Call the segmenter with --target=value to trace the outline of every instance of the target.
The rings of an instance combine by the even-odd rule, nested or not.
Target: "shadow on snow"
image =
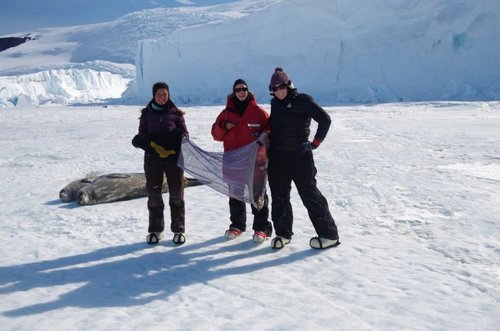
[[[3,312],[4,316],[13,317],[37,314],[68,307],[96,308],[105,307],[133,306],[146,304],[155,300],[164,300],[177,292],[180,288],[195,284],[202,284],[212,280],[232,275],[245,274],[268,268],[295,262],[317,254],[316,250],[289,251],[274,251],[267,244],[256,247],[252,240],[231,242],[231,245],[225,245],[226,240],[222,238],[214,238],[203,242],[177,247],[164,243],[152,247],[142,243],[137,243],[100,249],[90,253],[65,257],[53,260],[37,262],[14,266],[0,267],[0,295],[36,289],[58,286],[82,285],[59,296],[53,301],[33,304],[23,307]],[[229,266],[233,261],[238,261],[238,266]],[[241,265],[248,258],[248,263]]]

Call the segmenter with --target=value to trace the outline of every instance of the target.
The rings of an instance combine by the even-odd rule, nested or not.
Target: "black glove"
[[[132,145],[137,148],[145,149],[148,143],[149,139],[148,139],[142,135],[136,134],[132,140]]]
[[[312,150],[315,150],[320,145],[313,142],[305,142],[301,144],[298,149],[299,154],[304,155],[307,153],[312,153]]]
[[[168,132],[164,132],[154,135],[148,143],[149,145],[148,147],[154,151],[146,150],[146,151],[156,155],[163,160],[176,163],[180,152],[183,131],[178,129]]]
[[[182,131],[179,127],[178,129],[177,127],[173,129],[172,132],[174,134],[176,134],[182,137],[185,135],[184,131]]]
[[[311,143],[309,142],[305,142],[301,144],[298,149],[299,154],[303,155],[307,153],[312,153],[313,148]]]

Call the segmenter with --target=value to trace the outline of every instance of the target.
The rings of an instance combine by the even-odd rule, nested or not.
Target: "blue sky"
[[[11,1],[13,0],[0,0],[0,35],[14,35],[21,32],[30,32],[34,29],[78,25],[105,22],[113,20],[128,13],[141,10],[162,7],[197,6],[202,6],[234,2],[236,0],[97,0],[51,0],[47,1],[33,0]]]

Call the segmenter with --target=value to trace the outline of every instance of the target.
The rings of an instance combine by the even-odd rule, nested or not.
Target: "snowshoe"
[[[172,240],[175,245],[181,245],[185,243],[186,239],[183,233],[175,233]]]
[[[312,239],[311,237],[309,244],[311,248],[316,249],[325,249],[331,247],[335,247],[339,245],[340,241],[337,239],[334,240],[320,237],[313,237]]]
[[[271,247],[274,249],[281,249],[286,245],[290,243],[291,239],[288,239],[280,236],[276,236],[271,242]]]
[[[150,232],[146,237],[146,242],[149,244],[158,244],[159,242],[163,237],[163,233],[161,232]]]

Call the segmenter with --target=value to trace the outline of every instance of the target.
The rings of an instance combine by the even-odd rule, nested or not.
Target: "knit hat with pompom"
[[[281,85],[285,84],[290,86],[291,82],[286,72],[280,67],[276,67],[270,81],[269,89],[272,90],[272,87]]]

